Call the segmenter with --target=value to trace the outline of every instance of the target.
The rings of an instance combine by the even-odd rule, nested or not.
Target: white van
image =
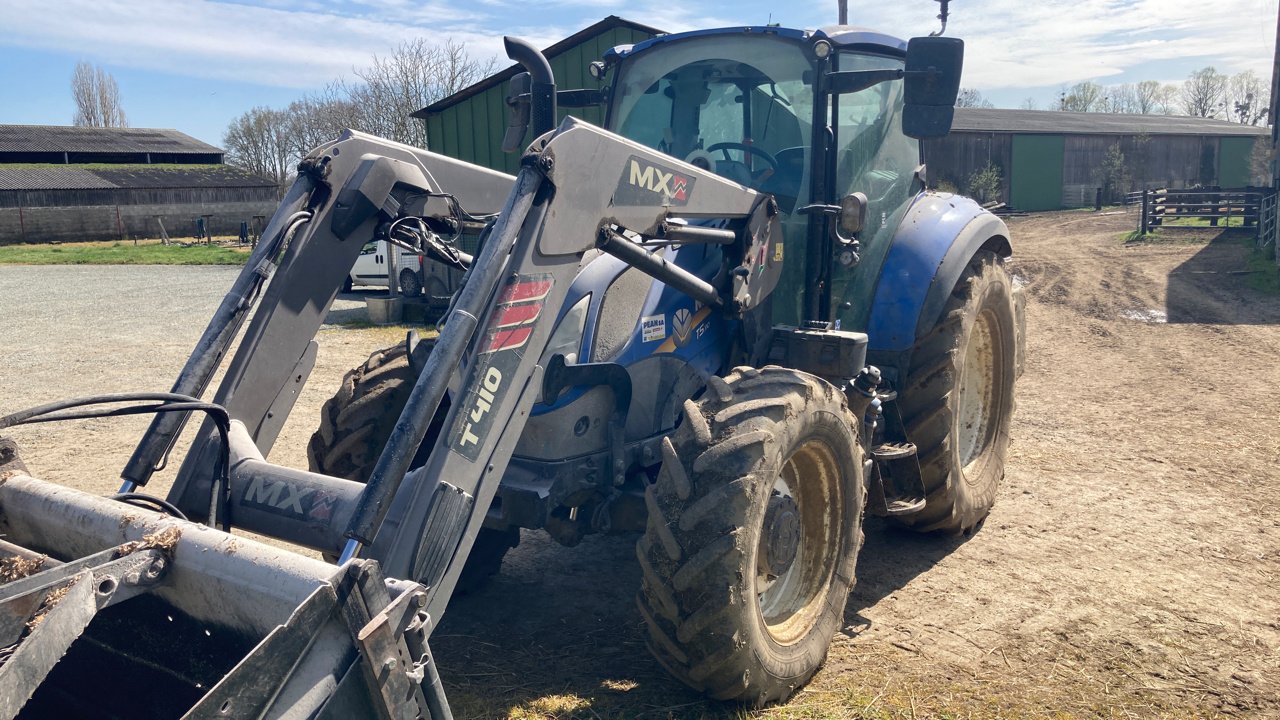
[[[386,241],[366,243],[354,264],[343,287],[343,291],[349,291],[355,286],[388,287],[388,257],[391,246]],[[420,255],[397,246],[396,266],[401,294],[411,297],[416,297],[422,293],[424,286],[423,270],[424,262]]]

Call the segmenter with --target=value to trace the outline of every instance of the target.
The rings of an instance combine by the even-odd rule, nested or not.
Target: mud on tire
[[[850,429],[856,425],[841,393],[826,382],[796,370],[737,368],[726,379],[713,378],[703,400],[685,402],[683,422],[663,444],[663,464],[656,483],[647,488],[648,526],[636,549],[644,578],[636,602],[648,628],[648,645],[655,658],[681,681],[716,698],[760,705],[788,697],[809,679],[825,659],[832,636],[841,626],[862,536],[863,486],[861,449]],[[793,513],[796,542],[791,545],[785,522],[786,511]]]
[[[320,426],[308,443],[308,466],[313,471],[359,482],[367,482],[417,379],[417,371],[410,362],[405,343],[373,352],[365,363],[346,373],[337,393],[322,406]],[[519,528],[503,530],[481,528],[456,587],[461,592],[478,589],[491,576],[497,573],[503,556],[519,542]],[[443,406],[428,431],[424,445],[433,442],[448,406]],[[418,352],[429,351],[435,342],[431,340],[422,340]]]
[[[894,519],[916,530],[959,534],[973,532],[988,515],[1003,477],[1014,400],[1015,360],[1015,315],[1012,283],[998,255],[983,251],[974,256],[951,295],[936,326],[917,342],[899,401],[908,436],[917,446],[927,503],[924,511]]]

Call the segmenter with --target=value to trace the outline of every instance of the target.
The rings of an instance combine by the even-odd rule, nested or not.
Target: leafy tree
[[[72,96],[76,106],[74,125],[84,127],[128,127],[127,117],[122,107],[117,83],[113,76],[100,66],[80,60],[74,69],[71,81]]]
[[[1108,148],[1095,174],[1096,180],[1103,188],[1103,197],[1109,201],[1115,200],[1119,194],[1124,192],[1128,185],[1128,170],[1125,157],[1118,142]]]
[[[1001,196],[1002,186],[1002,180],[1000,168],[994,164],[990,164],[985,168],[975,171],[969,178],[966,184],[965,191],[968,196],[981,203],[986,203],[999,200]]]

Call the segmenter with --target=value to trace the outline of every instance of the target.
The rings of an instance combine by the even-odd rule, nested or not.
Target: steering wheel
[[[739,150],[746,154],[753,154],[764,160],[769,164],[772,171],[778,170],[778,162],[775,157],[766,151],[753,145],[737,142],[720,142],[705,148],[706,152],[710,153],[718,150],[722,152],[725,161],[733,161],[729,156],[729,150]]]

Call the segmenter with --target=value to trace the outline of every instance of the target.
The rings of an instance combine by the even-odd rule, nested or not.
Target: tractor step
[[[917,454],[917,448],[913,443],[907,442],[887,442],[872,448],[871,454],[874,459],[879,462],[885,462],[903,459],[913,457]]]

